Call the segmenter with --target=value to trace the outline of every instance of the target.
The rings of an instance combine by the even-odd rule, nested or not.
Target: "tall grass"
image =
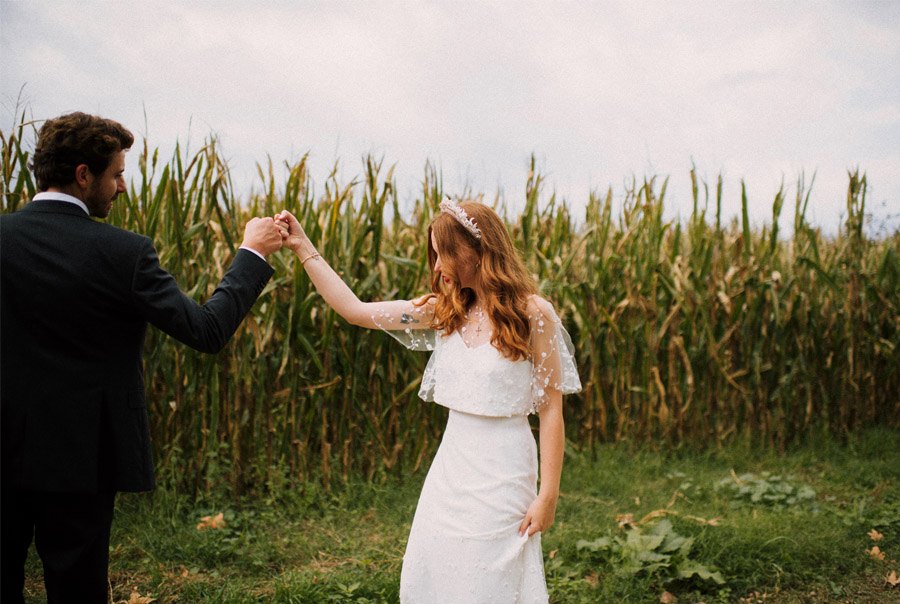
[[[823,432],[841,437],[868,425],[900,426],[900,259],[900,232],[874,241],[865,232],[866,175],[849,173],[846,220],[836,236],[827,236],[805,220],[810,186],[800,178],[793,203],[793,236],[786,240],[778,230],[780,215],[790,203],[783,187],[772,202],[772,222],[761,229],[750,228],[747,193],[742,192],[742,216],[729,220],[721,215],[723,188],[721,177],[711,192],[692,170],[693,212],[684,222],[664,218],[667,182],[653,178],[630,184],[621,205],[613,206],[613,191],[590,195],[583,218],[574,217],[564,202],[544,192],[543,179],[532,162],[523,212],[504,219],[546,295],[556,304],[575,341],[584,392],[566,398],[569,438],[589,450],[599,442],[626,441],[677,446],[716,447],[738,440],[780,449]],[[385,335],[347,326],[316,294],[298,262],[285,252],[270,257],[277,273],[228,347],[216,357],[199,354],[150,329],[145,346],[145,378],[161,478],[196,494],[226,487],[236,493],[316,478],[326,486],[357,474],[369,479],[420,469],[439,441],[444,413],[415,397],[425,357],[402,349]],[[372,157],[365,158],[359,179],[343,183],[334,170],[315,194],[306,157],[280,167],[270,160],[259,168],[259,193],[239,200],[214,138],[190,155],[178,146],[166,163],[143,142],[139,171],[109,217],[109,222],[151,236],[163,263],[198,302],[210,295],[239,243],[243,224],[253,215],[271,215],[285,207],[296,214],[322,253],[363,300],[413,296],[426,290],[425,229],[444,192],[440,174],[426,163],[422,189],[411,210],[401,210],[391,169]],[[33,131],[22,115],[11,131],[1,133],[2,212],[15,211],[35,193],[27,164]]]

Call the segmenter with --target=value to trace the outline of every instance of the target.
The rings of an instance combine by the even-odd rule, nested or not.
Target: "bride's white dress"
[[[412,330],[397,338],[412,348],[434,350],[422,380],[420,396],[451,409],[444,435],[426,478],[414,518],[402,566],[400,592],[402,604],[535,603],[547,602],[540,534],[520,536],[517,531],[537,493],[538,458],[537,449],[527,415],[539,409],[548,387],[567,393],[581,389],[567,334],[549,304],[541,300],[543,312],[533,320],[532,358],[511,362],[489,343],[470,348],[457,331],[448,336]]]

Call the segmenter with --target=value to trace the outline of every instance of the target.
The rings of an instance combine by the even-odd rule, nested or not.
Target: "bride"
[[[449,408],[448,423],[420,495],[402,565],[400,593],[401,603],[473,602],[534,603],[548,601],[539,533],[551,527],[555,516],[563,458],[564,430],[561,395],[581,390],[569,338],[550,303],[540,297],[499,216],[489,206],[473,201],[457,203],[447,200],[428,228],[427,258],[432,272],[431,293],[413,300],[361,302],[319,254],[294,216],[285,211],[274,217],[283,230],[284,244],[296,253],[321,297],[345,320],[361,327],[385,330],[412,349],[433,351],[421,382],[420,397]],[[540,492],[537,487],[537,449],[527,417],[532,412],[540,415]]]

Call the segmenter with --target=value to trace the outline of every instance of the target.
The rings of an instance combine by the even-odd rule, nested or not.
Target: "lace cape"
[[[396,301],[382,307],[373,320],[378,326],[411,350],[432,352],[422,378],[419,395],[425,401],[434,402],[456,410],[487,416],[512,416],[538,412],[549,400],[548,391],[555,390],[567,394],[580,391],[581,385],[574,359],[574,349],[570,338],[550,303],[535,296],[530,304],[531,340],[531,353],[527,359],[510,361],[489,343],[469,348],[458,332],[448,335],[430,328],[433,306],[430,302],[417,307],[412,301]]]

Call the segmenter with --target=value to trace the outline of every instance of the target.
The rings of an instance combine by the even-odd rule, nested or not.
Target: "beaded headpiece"
[[[458,222],[474,237],[480,240],[482,235],[480,230],[475,222],[471,219],[460,205],[452,200],[448,196],[445,200],[440,202],[439,206],[442,212],[449,214]]]

